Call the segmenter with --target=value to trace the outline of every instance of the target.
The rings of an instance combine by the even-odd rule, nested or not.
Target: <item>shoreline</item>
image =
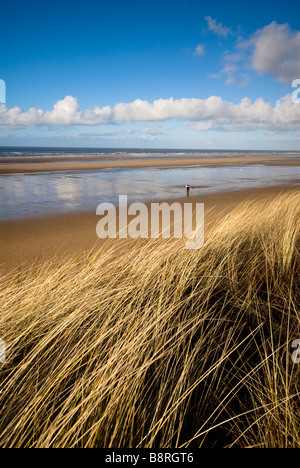
[[[27,263],[33,264],[53,258],[58,255],[65,257],[90,250],[94,247],[99,248],[106,242],[111,241],[118,242],[123,249],[135,240],[129,239],[113,239],[103,240],[98,238],[96,234],[96,226],[99,219],[94,211],[85,212],[52,214],[48,216],[15,220],[0,220],[0,269],[4,274]],[[238,204],[251,201],[263,201],[267,202],[275,197],[288,192],[299,192],[299,187],[283,186],[273,187],[238,190],[199,196],[193,196],[163,201],[171,203],[204,203],[205,209],[205,227],[231,212]],[[149,207],[151,201],[145,204]]]
[[[300,158],[294,158],[285,159],[281,156],[271,157],[257,156],[255,157],[223,157],[209,158],[205,157],[195,158],[153,158],[145,160],[124,160],[110,161],[96,160],[82,161],[82,157],[70,162],[63,161],[58,158],[54,158],[50,161],[46,162],[42,162],[10,163],[4,163],[0,164],[0,175],[46,172],[71,171],[86,171],[106,169],[137,168],[184,166],[216,166],[260,164],[272,166],[291,166],[300,167]]]

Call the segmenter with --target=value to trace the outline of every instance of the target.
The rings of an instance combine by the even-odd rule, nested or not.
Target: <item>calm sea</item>
[[[260,156],[280,156],[288,158],[300,157],[300,152],[292,151],[256,151],[234,150],[229,150],[175,149],[147,149],[125,148],[53,148],[47,147],[40,148],[34,147],[0,147],[0,162],[5,162],[4,159],[9,158],[17,159],[22,158],[73,158],[87,160],[90,158],[100,158],[106,160],[114,160],[132,158],[137,160],[152,157],[180,158],[187,157],[217,157],[221,156],[224,157],[239,156],[243,157]]]

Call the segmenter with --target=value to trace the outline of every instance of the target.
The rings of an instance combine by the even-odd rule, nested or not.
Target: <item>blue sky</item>
[[[243,2],[231,1],[160,0],[60,1],[44,2],[12,0],[1,6],[0,27],[0,78],[6,82],[6,104],[0,105],[0,145],[118,147],[260,149],[299,149],[300,104],[291,102],[292,81],[300,77],[300,37],[298,13],[294,2],[264,1]]]

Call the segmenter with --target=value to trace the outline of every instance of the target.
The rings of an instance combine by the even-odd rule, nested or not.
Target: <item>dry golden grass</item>
[[[203,247],[196,251],[185,250],[183,241],[153,240],[135,243],[116,256],[117,240],[105,245],[100,251],[69,260],[57,259],[35,268],[22,269],[1,279],[0,305],[0,336],[7,344],[7,362],[0,367],[0,445],[6,447],[300,447],[299,365],[292,363],[291,341],[300,338],[299,308],[300,304],[300,196],[296,194],[279,197],[267,206],[251,203],[242,206],[210,229]]]

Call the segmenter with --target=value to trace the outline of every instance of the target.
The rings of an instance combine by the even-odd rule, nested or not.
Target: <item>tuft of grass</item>
[[[122,251],[117,240],[106,243],[100,250],[67,260],[58,258],[34,267],[27,266],[0,279],[0,336],[7,344],[7,360],[0,368],[0,445],[4,447],[149,447],[300,447],[299,365],[293,364],[291,342],[300,338],[300,250],[300,212],[299,193],[279,196],[267,206],[259,203],[246,203],[208,229],[204,246],[199,250],[186,250],[182,240],[162,240],[136,241]]]

